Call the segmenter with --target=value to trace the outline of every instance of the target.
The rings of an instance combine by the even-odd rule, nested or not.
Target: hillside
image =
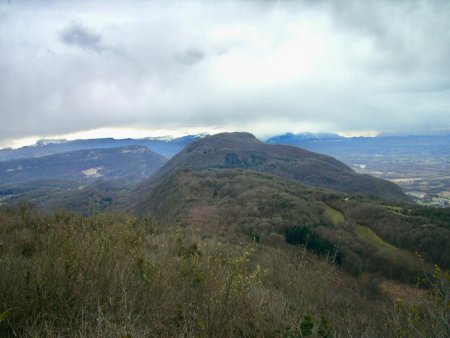
[[[429,336],[445,336],[448,314],[445,298],[448,294],[448,269],[450,265],[450,215],[447,210],[424,208],[409,204],[394,204],[362,194],[346,193],[305,184],[289,175],[306,168],[339,175],[359,176],[339,161],[292,147],[262,145],[249,134],[225,134],[192,143],[178,156],[135,190],[119,179],[89,181],[77,187],[65,180],[40,180],[30,194],[39,200],[44,212],[23,201],[13,205],[0,206],[0,254],[4,264],[0,266],[0,320],[0,336],[109,337],[185,336],[212,337],[250,336],[285,337],[312,337],[355,336],[376,337],[417,336],[417,332]],[[64,187],[47,200],[39,191]],[[10,193],[19,193],[27,185],[11,184]],[[139,217],[118,212],[118,208],[125,205]],[[412,287],[421,276],[424,289]],[[438,263],[444,270],[432,269],[431,263]],[[414,255],[417,250],[423,256],[422,262]],[[78,216],[67,211],[74,211],[91,217]]]
[[[153,188],[151,196],[143,208],[138,211],[142,214],[149,214],[164,222],[175,223],[197,231],[204,236],[217,236],[224,241],[238,243],[244,237],[263,243],[278,243],[286,241],[304,245],[319,255],[337,254],[336,258],[346,271],[357,275],[365,271],[378,272],[389,278],[413,282],[422,268],[414,253],[418,250],[427,261],[450,267],[449,247],[450,229],[441,218],[449,217],[442,211],[437,211],[437,216],[423,215],[419,207],[405,206],[402,214],[394,212],[376,199],[353,198],[348,195],[310,187],[282,178],[245,169],[214,168],[210,169],[181,169],[166,177]]]
[[[82,182],[92,182],[100,178],[105,179],[120,179],[130,181],[140,180],[152,175],[165,162],[165,158],[142,146],[128,146],[128,147],[82,150],[47,156],[36,158],[0,162],[0,184],[15,184],[37,180],[56,179],[63,179]]]
[[[129,215],[113,214],[102,214],[86,218],[64,213],[44,214],[24,204],[13,207],[0,207],[0,245],[2,262],[0,271],[0,337],[306,337],[381,337],[416,336],[417,331],[429,337],[444,337],[446,330],[445,303],[428,302],[426,292],[401,286],[410,292],[400,298],[385,292],[385,283],[372,276],[355,279],[344,275],[325,259],[321,259],[296,246],[281,243],[274,245],[256,244],[244,236],[238,244],[227,243],[213,236],[201,236],[188,228],[158,222],[149,218],[139,220]],[[445,291],[444,284],[438,284],[430,292]],[[445,282],[443,274],[439,272],[438,281]],[[443,300],[439,294],[431,299]]]
[[[162,166],[149,180],[143,183],[137,194],[137,208],[142,207],[151,194],[152,186],[157,182],[171,173],[175,170],[183,168],[243,168],[272,174],[304,183],[316,187],[321,187],[343,192],[360,194],[373,196],[395,202],[410,202],[410,200],[397,185],[389,182],[366,175],[360,175],[341,162],[328,156],[310,152],[296,147],[283,145],[270,145],[262,143],[249,133],[222,133],[194,141],[187,146],[179,153]]]
[[[301,148],[335,157],[348,165],[359,173],[367,174],[393,182],[401,186],[402,190],[415,201],[421,204],[443,207],[450,205],[450,135],[394,136],[361,137],[343,138],[338,135],[318,134],[295,134],[290,133],[269,138],[266,142],[270,144],[278,144],[293,145]]]

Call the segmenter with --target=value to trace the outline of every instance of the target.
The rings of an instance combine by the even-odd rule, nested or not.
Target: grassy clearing
[[[325,215],[327,218],[333,225],[337,226],[343,224],[345,221],[345,219],[342,213],[328,206],[326,206],[325,209]]]
[[[374,246],[381,251],[386,252],[392,254],[399,253],[400,251],[398,248],[386,242],[377,235],[373,230],[366,226],[357,225],[356,228],[356,232],[359,237],[365,240]]]
[[[361,238],[365,240],[377,248],[382,254],[387,255],[400,262],[402,262],[406,265],[412,265],[419,266],[419,259],[415,255],[410,252],[401,249],[385,241],[376,234],[373,230],[366,226],[356,225],[356,234]],[[428,263],[426,266],[429,267]]]
[[[365,242],[371,245],[376,250],[371,259],[376,260],[380,270],[383,270],[383,275],[390,280],[395,279],[396,276],[401,275],[408,279],[409,284],[416,283],[419,277],[424,273],[430,273],[432,270],[432,265],[423,261],[417,256],[410,252],[397,247],[385,241],[380,237],[370,228],[366,226],[357,225],[355,229],[356,235]],[[395,270],[393,267],[395,264]]]

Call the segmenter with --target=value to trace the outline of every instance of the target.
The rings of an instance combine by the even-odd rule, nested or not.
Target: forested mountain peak
[[[251,133],[223,133],[205,137],[190,143],[179,153],[167,162],[151,177],[139,187],[134,202],[138,204],[138,210],[144,210],[146,201],[150,197],[153,187],[166,177],[179,170],[185,168],[205,169],[210,168],[238,168],[254,170],[259,172],[268,173],[307,184],[311,186],[326,188],[349,193],[363,194],[398,202],[409,202],[409,198],[404,194],[398,186],[392,183],[366,175],[360,175],[341,162],[331,157],[315,153],[296,147],[284,145],[268,145],[258,140]]]

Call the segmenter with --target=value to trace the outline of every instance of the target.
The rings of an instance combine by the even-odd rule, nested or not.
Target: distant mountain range
[[[0,162],[0,184],[23,183],[38,180],[67,180],[83,182],[91,182],[100,178],[105,179],[118,179],[126,181],[132,181],[141,180],[153,174],[166,160],[163,156],[152,151],[145,147],[133,145],[132,146],[102,149],[95,149],[71,151],[53,155],[40,157],[5,161]]]
[[[122,181],[126,185],[131,182],[137,183],[157,172],[151,180],[154,182],[180,168],[242,168],[264,172],[300,181],[309,185],[351,193],[361,193],[397,201],[407,202],[407,198],[395,184],[366,175],[358,175],[351,168],[383,178],[414,177],[418,171],[422,172],[432,163],[434,172],[447,173],[448,159],[450,155],[450,136],[394,136],[346,138],[334,133],[307,133],[297,134],[289,133],[268,138],[264,143],[247,133],[225,133],[212,136],[200,135],[190,135],[179,138],[114,139],[110,138],[71,141],[63,140],[40,140],[35,145],[14,149],[0,149],[0,196],[22,196],[34,199],[40,190],[49,195],[53,191],[67,191],[77,187],[76,181],[88,186],[97,179]],[[165,161],[164,157],[173,159],[156,172]],[[340,160],[313,153],[309,151],[325,154]],[[407,192],[409,186],[402,186]],[[32,186],[31,182],[36,182],[36,187]]]
[[[264,143],[271,144],[280,144],[291,145],[336,157],[343,158],[351,155],[402,154],[424,154],[445,155],[450,154],[450,135],[400,136],[356,137],[347,138],[334,133],[286,133],[268,138]],[[177,138],[168,138],[170,137],[134,139],[130,138],[122,139],[106,138],[68,141],[63,139],[45,139],[37,141],[36,144],[15,149],[0,149],[0,161],[41,157],[70,151],[92,149],[101,149],[128,146],[132,145],[143,146],[168,158],[172,157],[179,152],[192,141],[203,137],[208,134],[200,134],[198,135],[189,135]]]
[[[114,148],[128,146],[143,146],[168,158],[172,157],[177,153],[187,144],[194,140],[202,137],[204,135],[188,135],[178,138],[152,138],[134,139],[130,138],[122,139],[106,138],[66,141],[68,140],[40,140],[31,146],[27,146],[16,149],[0,149],[0,161],[29,158],[36,158],[71,151],[93,149],[99,149]]]
[[[275,136],[265,140],[269,144],[284,144],[297,146],[312,151],[338,157],[360,154],[382,155],[389,154],[441,154],[450,154],[450,135],[398,136],[356,137],[346,138],[336,134],[304,133],[299,134],[288,133]]]
[[[297,133],[299,134],[291,133],[284,133],[286,134],[277,135],[270,138],[266,140],[266,143],[271,144],[286,144],[295,145],[300,142],[314,142],[328,140],[341,140],[346,138],[334,133]]]

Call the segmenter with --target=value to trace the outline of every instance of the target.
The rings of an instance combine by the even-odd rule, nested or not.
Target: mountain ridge
[[[135,139],[131,138],[120,139],[110,138],[82,139],[77,140],[51,139],[45,139],[39,140],[33,145],[21,147],[16,149],[8,148],[0,149],[0,162],[9,160],[31,158],[36,158],[70,151],[94,149],[116,148],[126,146],[143,146],[168,158],[172,157],[184,147],[188,143],[195,139],[203,137],[204,133],[197,135],[188,135],[176,138],[155,138],[151,137]]]
[[[398,186],[392,183],[369,176],[356,174],[352,169],[343,163],[331,157],[311,152],[294,146],[278,145],[269,145],[260,141],[250,133],[237,132],[235,133],[222,133],[210,136],[191,142],[179,153],[163,165],[154,175],[143,182],[137,190],[134,208],[141,210],[145,209],[145,200],[150,197],[152,189],[166,177],[180,169],[191,168],[201,169],[214,168],[242,168],[275,175],[303,183],[311,186],[330,189],[343,192],[369,195],[397,202],[406,203],[411,202]]]
[[[50,179],[66,179],[74,181],[92,181],[98,178],[114,179],[118,178],[122,179],[137,180],[145,178],[154,173],[166,160],[163,156],[141,146],[128,146],[115,148],[79,150],[35,158],[19,159],[8,161],[0,161],[0,184],[6,184],[26,182],[37,180]]]

